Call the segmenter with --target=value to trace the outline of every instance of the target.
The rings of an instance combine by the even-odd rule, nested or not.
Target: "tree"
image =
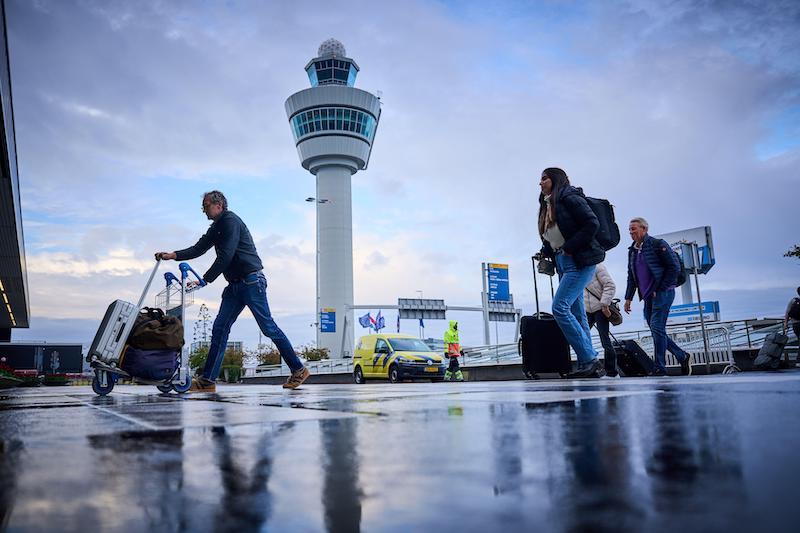
[[[191,369],[196,370],[203,368],[207,359],[209,350],[209,346],[201,346],[191,353],[189,357],[189,365]]]
[[[784,257],[794,257],[800,259],[800,245],[794,245],[794,246],[784,253]]]
[[[258,365],[275,365],[280,364],[281,360],[280,353],[274,345],[270,344],[260,344],[257,349],[248,351],[245,356],[249,363],[254,363]]]
[[[323,348],[313,347],[310,345],[304,345],[300,347],[299,355],[308,361],[318,361],[328,359],[330,355],[328,348]]]

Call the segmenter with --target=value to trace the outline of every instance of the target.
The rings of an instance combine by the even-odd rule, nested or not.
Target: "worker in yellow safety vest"
[[[463,375],[459,367],[458,358],[461,354],[458,330],[458,322],[452,319],[449,323],[449,329],[445,331],[443,340],[445,345],[445,357],[449,358],[450,362],[449,366],[445,373],[444,381],[456,381],[460,382],[464,380]]]

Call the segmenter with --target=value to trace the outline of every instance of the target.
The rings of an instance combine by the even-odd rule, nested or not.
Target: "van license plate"
[[[425,368],[425,372],[436,372],[438,371],[438,367],[434,366],[429,366]]]

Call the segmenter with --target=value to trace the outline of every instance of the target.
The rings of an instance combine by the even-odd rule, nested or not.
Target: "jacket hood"
[[[449,328],[450,330],[454,330],[458,323],[456,320],[452,320],[450,321],[449,322]]]

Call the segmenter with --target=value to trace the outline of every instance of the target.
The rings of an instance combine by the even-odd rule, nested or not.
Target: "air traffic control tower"
[[[317,241],[317,335],[319,347],[328,348],[332,358],[352,357],[354,342],[353,279],[351,175],[367,167],[380,115],[380,99],[372,94],[354,87],[359,67],[347,54],[341,42],[330,38],[319,46],[318,55],[305,66],[312,87],[290,95],[285,104],[286,110],[302,166],[316,176]]]

